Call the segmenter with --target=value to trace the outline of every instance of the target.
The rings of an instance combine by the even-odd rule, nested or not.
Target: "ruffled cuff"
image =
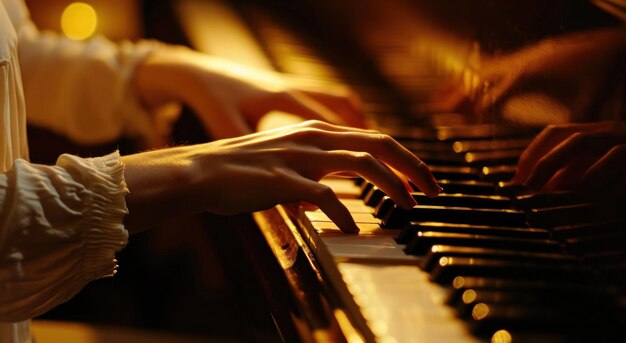
[[[115,253],[121,250],[128,242],[128,233],[123,224],[124,217],[128,212],[125,202],[125,196],[128,192],[124,177],[124,166],[120,159],[119,151],[101,157],[83,159],[75,156],[66,154],[59,157],[57,164],[82,183],[88,190],[90,196],[85,198],[87,209],[83,217],[86,222],[82,224],[85,229],[82,233],[83,243],[82,275],[84,282],[89,282],[95,279],[114,275],[118,266],[114,257]]]
[[[120,160],[118,151],[103,157],[83,159],[72,155],[62,155],[55,166],[31,164],[23,160],[16,160],[13,168],[0,176],[0,200],[3,210],[0,222],[0,321],[19,321],[41,314],[55,306],[68,300],[94,279],[114,275],[117,267],[115,254],[125,246],[128,240],[128,233],[122,224],[127,211],[124,197],[128,192],[124,179],[124,166]]]

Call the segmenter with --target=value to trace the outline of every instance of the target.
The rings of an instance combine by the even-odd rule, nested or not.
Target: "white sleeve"
[[[75,41],[53,32],[39,32],[31,20],[23,20],[21,26],[17,29],[19,37],[19,57],[29,123],[52,130],[82,144],[95,144],[118,139],[121,135],[136,136],[150,141],[151,136],[155,134],[151,117],[139,102],[131,84],[133,73],[137,65],[151,53],[161,48],[163,44],[153,41],[143,41],[136,43],[124,42],[116,44],[102,37],[95,37],[87,41]]]
[[[124,167],[119,158],[119,153],[115,152],[104,157],[85,159],[70,155],[61,155],[55,167],[32,164],[18,159],[11,170],[0,174],[0,322],[15,322],[36,316],[69,299],[77,293],[89,282],[95,279],[113,275],[118,267],[113,255],[125,246],[129,236],[122,223],[126,213],[125,196],[128,192],[124,179]]]

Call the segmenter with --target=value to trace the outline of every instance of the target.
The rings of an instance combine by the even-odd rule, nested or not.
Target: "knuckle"
[[[375,159],[370,153],[366,152],[352,152],[352,154],[353,158],[358,162],[356,163],[367,164],[371,164],[375,162]]]
[[[320,120],[316,119],[311,119],[303,122],[302,125],[303,127],[312,128],[321,128],[325,126],[326,124],[326,123]]]
[[[296,140],[299,141],[310,141],[315,139],[319,137],[320,131],[320,130],[314,128],[309,126],[305,126],[305,127],[294,131],[289,134]]]
[[[320,184],[320,186],[314,191],[315,195],[316,198],[321,200],[324,199],[331,199],[336,196],[335,195],[334,191],[329,186]]]
[[[389,148],[394,147],[398,144],[397,143],[391,136],[385,134],[379,133],[375,133],[373,137],[377,141],[384,146]]]

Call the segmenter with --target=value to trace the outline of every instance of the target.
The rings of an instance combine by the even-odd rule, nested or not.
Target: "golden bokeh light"
[[[475,301],[477,297],[477,293],[473,290],[471,289],[467,289],[469,290],[464,291],[462,295],[462,300],[465,304],[469,304]]]
[[[481,320],[487,317],[488,314],[490,310],[488,306],[489,305],[487,305],[483,303],[479,303],[473,307],[472,312],[472,317],[476,320]]]
[[[504,330],[497,330],[493,335],[491,339],[491,343],[512,343],[513,340],[512,336],[508,331]]]
[[[67,6],[64,10],[61,17],[61,27],[64,34],[68,37],[75,40],[84,40],[92,36],[95,32],[98,22],[96,11],[91,5],[80,2],[76,2]]]

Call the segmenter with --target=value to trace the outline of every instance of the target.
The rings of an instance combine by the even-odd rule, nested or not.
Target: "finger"
[[[327,131],[336,132],[350,132],[371,133],[379,133],[378,131],[369,129],[358,128],[333,124],[328,122],[316,120],[309,120],[298,125],[303,128],[314,128]]]
[[[580,188],[583,177],[588,168],[596,162],[598,158],[597,156],[583,156],[571,161],[564,167],[555,173],[555,174],[546,184],[543,188],[543,190],[550,191],[565,189],[571,189]]]
[[[360,231],[353,219],[349,211],[342,202],[338,198],[331,188],[327,186],[301,176],[293,176],[290,178],[291,182],[290,188],[300,199],[315,205],[322,210],[344,233],[357,233]]]
[[[213,139],[221,139],[241,136],[253,132],[252,127],[250,127],[242,115],[240,111],[233,107],[226,105],[220,105],[209,100],[207,103],[194,109],[203,125]]]
[[[402,207],[406,209],[410,209],[417,204],[414,199],[410,194],[404,182],[391,169],[367,152],[339,151],[332,151],[325,153],[321,157],[325,163],[323,163],[324,174],[320,177],[339,170],[350,170],[359,174],[359,175],[375,184],[394,200]]]
[[[614,147],[610,150],[586,171],[581,183],[585,185],[590,189],[595,189],[607,182],[618,181],[614,179],[626,179],[623,174],[626,170],[626,144],[622,144]]]
[[[456,78],[436,89],[433,93],[429,95],[429,99],[427,101],[428,108],[435,112],[466,112],[467,105],[473,100],[468,90],[466,90],[462,80]]]
[[[610,148],[611,142],[606,139],[606,135],[601,133],[581,133],[579,132],[572,135],[558,145],[537,162],[525,183],[529,188],[537,189],[543,187],[550,178],[559,170],[564,167],[571,161],[586,154],[600,154]]]
[[[522,154],[519,159],[516,173],[511,181],[514,183],[520,184],[526,181],[537,164],[539,160],[555,148],[555,147],[574,133],[579,132],[581,128],[575,125],[553,126],[551,125],[542,130],[529,145]]]
[[[479,107],[477,110],[478,113],[496,107],[506,101],[512,94],[514,89],[514,85],[518,82],[517,78],[511,75],[509,75],[496,79],[489,79],[485,81],[487,86],[483,88],[480,95],[480,99],[477,103]]]
[[[313,142],[322,149],[327,150],[345,150],[366,152],[405,175],[421,190],[426,194],[430,196],[436,196],[443,190],[437,183],[428,166],[412,153],[389,136],[378,133],[374,134],[357,132],[337,132],[314,138],[308,137],[308,142]]]
[[[280,97],[275,102],[272,109],[288,112],[300,116],[307,121],[311,119],[325,121],[341,125],[348,125],[347,121],[335,112],[302,92],[292,91],[290,92],[281,93]]]

